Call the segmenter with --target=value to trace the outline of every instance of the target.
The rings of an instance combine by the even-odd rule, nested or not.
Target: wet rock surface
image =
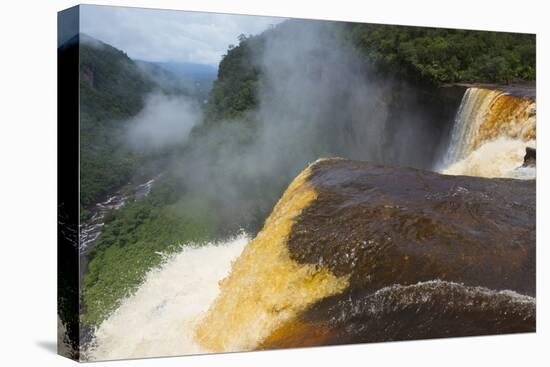
[[[291,258],[296,262],[326,267],[337,276],[349,276],[349,286],[343,293],[321,300],[267,338],[259,348],[270,348],[426,338],[535,331],[535,181],[527,181],[442,175],[413,169],[385,167],[357,161],[331,159],[318,162],[312,167],[308,182],[317,191],[317,197],[296,219],[287,243]]]
[[[458,282],[471,286],[482,286],[497,290],[508,289],[535,296],[535,182],[504,179],[489,179],[461,176],[449,176],[412,169],[376,166],[365,162],[341,160],[325,160],[315,165],[308,181],[318,193],[318,197],[298,218],[289,237],[288,246],[292,259],[301,263],[325,265],[337,276],[349,275],[352,288],[374,291],[393,284],[409,284],[436,279]]]
[[[451,85],[458,86],[468,88],[473,87],[490,89],[495,90],[499,90],[509,95],[524,98],[536,99],[536,83],[532,82],[522,82],[524,83],[508,84],[479,83],[455,83]]]
[[[536,166],[536,149],[534,148],[527,147],[526,149],[526,153],[524,159],[523,167],[531,167]]]
[[[468,287],[455,283],[439,281],[431,281],[408,286],[396,285],[384,288],[374,293],[366,293],[348,294],[344,297],[332,297],[318,303],[300,318],[283,326],[262,343],[261,349],[281,348],[404,340],[530,332],[535,331],[536,303],[534,298],[507,291],[495,291],[480,287]]]

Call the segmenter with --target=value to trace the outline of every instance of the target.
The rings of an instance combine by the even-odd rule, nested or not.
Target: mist
[[[127,136],[129,145],[135,150],[147,152],[157,150],[184,143],[187,139],[192,128],[202,120],[202,113],[199,105],[193,100],[185,96],[171,95],[167,95],[159,93],[149,95],[146,99],[145,105],[142,111],[137,115],[128,121],[128,129]]]
[[[373,68],[354,50],[345,46],[344,36],[333,23],[310,21],[290,21],[264,33],[262,47],[254,48],[253,61],[260,71],[257,108],[234,120],[218,121],[199,127],[193,131],[183,154],[175,159],[169,170],[179,179],[183,190],[211,202],[225,227],[234,230],[241,227],[257,230],[291,180],[310,163],[321,157],[339,157],[369,161],[375,163],[419,167],[431,167],[437,145],[432,132],[433,128],[422,113],[415,110],[416,96],[405,83],[375,76]],[[179,118],[185,116],[200,118],[196,112],[184,103],[178,107],[175,100],[168,103],[150,102],[142,115],[138,116],[132,136],[137,140],[153,146],[175,143],[176,137],[187,135],[193,123],[178,125]],[[400,110],[395,110],[395,100],[399,100]],[[146,123],[149,119],[158,120],[152,124]]]

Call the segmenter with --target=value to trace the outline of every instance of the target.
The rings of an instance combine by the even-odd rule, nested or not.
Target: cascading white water
[[[473,88],[468,88],[463,97],[458,111],[455,118],[454,127],[452,131],[449,147],[440,165],[445,168],[450,164],[462,159],[471,151],[473,142],[487,112],[490,102],[496,97],[503,94],[502,92],[485,89]]]
[[[485,177],[503,177],[525,179],[534,179],[536,172],[535,167],[521,168],[527,147],[535,147],[536,129],[536,105],[534,101],[528,98],[510,96],[501,91],[481,88],[468,88],[462,100],[457,113],[448,148],[446,153],[436,166],[437,171],[445,174],[478,176]]]
[[[180,252],[166,259],[162,266],[149,272],[144,282],[134,294],[123,301],[120,307],[95,330],[93,345],[83,355],[88,361],[193,354],[220,351],[252,349],[264,337],[316,300],[339,292],[347,286],[347,278],[335,278],[330,272],[311,266],[299,266],[289,258],[284,242],[293,222],[293,217],[315,197],[316,193],[304,189],[302,195],[289,203],[282,199],[274,211],[273,224],[253,241],[231,276],[225,279],[224,293],[216,300],[220,292],[219,282],[230,273],[232,262],[240,256],[249,239],[244,233],[223,243],[184,247]],[[458,112],[448,152],[440,163],[440,171],[448,174],[496,177],[534,178],[535,168],[518,168],[522,164],[526,146],[535,146],[534,134],[535,122],[533,101],[507,96],[502,92],[470,87],[465,94]],[[270,259],[259,266],[257,259]],[[304,178],[299,176],[297,182],[303,185]],[[301,188],[297,183],[288,190]]]
[[[447,167],[443,173],[453,175],[466,175],[492,178],[497,177],[523,179],[531,179],[535,178],[536,170],[534,167],[521,167],[526,151],[526,147],[535,147],[535,142],[531,140],[526,142],[520,140],[501,137],[490,141],[482,145],[477,149],[468,154],[465,158],[454,163]]]
[[[167,258],[163,265],[149,272],[144,282],[134,294],[123,301],[120,307],[96,329],[94,344],[84,355],[87,360],[105,360],[159,356],[167,356],[202,353],[207,352],[194,341],[194,331],[197,323],[217,296],[219,292],[218,282],[229,273],[232,261],[240,255],[249,239],[246,234],[241,234],[222,243],[213,243],[202,246],[188,246],[183,248],[181,252]]]

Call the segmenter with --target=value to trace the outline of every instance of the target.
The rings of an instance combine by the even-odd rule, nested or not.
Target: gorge
[[[84,245],[77,326],[81,360],[97,360],[461,336],[535,331],[535,257],[536,151],[536,129],[536,95],[534,85],[534,40],[532,35],[298,20],[287,20],[256,35],[240,35],[238,45],[229,46],[219,65],[215,81],[200,88],[189,87],[158,63],[131,59],[122,51],[84,35],[80,41],[82,168],[80,245]],[[132,191],[144,187],[143,195]]]
[[[498,89],[471,87],[465,90],[448,146],[439,166],[445,175],[412,169],[382,166],[340,159],[322,159],[309,166],[291,183],[254,240],[244,239],[237,251],[231,239],[218,245],[233,254],[225,259],[224,271],[214,273],[199,269],[191,278],[214,285],[219,281],[219,289],[213,289],[210,298],[191,314],[175,310],[177,294],[190,292],[189,298],[199,297],[192,286],[172,274],[170,261],[150,274],[136,294],[124,301],[120,309],[95,332],[98,348],[93,350],[91,359],[115,359],[125,355],[144,357],[160,350],[166,355],[282,348],[442,337],[524,332],[535,331],[535,196],[534,167],[519,180],[505,178],[522,169],[525,147],[535,145],[535,103],[532,96],[515,96]],[[505,142],[504,147],[516,147],[515,156],[506,151],[509,161],[488,154],[478,165],[476,171],[457,171],[456,165],[479,153],[483,145]],[[138,334],[139,342],[125,332],[129,328],[151,330],[151,334]],[[151,316],[129,320],[124,309]],[[182,344],[167,343],[176,335],[166,331],[175,327]],[[152,285],[163,297],[143,296]],[[187,249],[180,256],[195,251],[198,257],[201,250]]]

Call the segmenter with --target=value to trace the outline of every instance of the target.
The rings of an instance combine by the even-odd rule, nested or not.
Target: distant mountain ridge
[[[135,60],[136,64],[143,70],[150,75],[161,85],[171,90],[176,89],[182,90],[187,94],[197,97],[201,102],[206,101],[214,83],[217,77],[217,68],[210,65],[193,63],[161,62],[156,62],[141,60]]]
[[[205,64],[185,62],[151,62],[179,76],[188,78],[191,77],[197,79],[207,79],[212,80],[216,79],[218,70],[217,67],[211,65]]]

